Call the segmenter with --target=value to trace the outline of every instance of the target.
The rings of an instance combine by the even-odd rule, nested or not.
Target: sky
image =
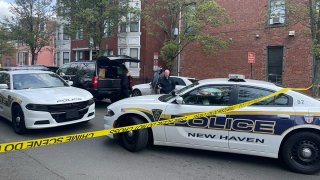
[[[10,4],[11,1],[12,3],[12,0],[0,0],[0,18],[3,18],[5,16],[9,16],[10,14],[9,10]]]
[[[6,16],[10,16],[11,14],[9,10],[10,4],[11,3],[15,2],[13,1],[15,0],[0,0],[0,19],[1,19]],[[57,1],[53,0],[53,4],[55,4],[55,2]]]

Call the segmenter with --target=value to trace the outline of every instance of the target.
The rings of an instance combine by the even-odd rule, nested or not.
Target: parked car
[[[281,159],[288,168],[296,172],[310,174],[319,172],[320,168],[320,122],[319,118],[320,102],[315,99],[296,91],[290,91],[267,99],[229,113],[192,119],[188,121],[181,121],[168,125],[154,127],[110,135],[109,138],[115,138],[123,146],[130,151],[138,151],[144,149],[148,144],[183,147],[261,156]],[[171,94],[134,97],[119,101],[108,106],[104,120],[105,129],[122,127],[158,121],[200,112],[210,111],[256,99],[282,89],[274,84],[268,82],[246,79],[242,76],[230,74],[229,78],[218,78],[199,81]]]
[[[93,97],[88,91],[70,86],[73,83],[70,81],[66,82],[56,74],[50,71],[34,70],[16,70],[14,71],[0,71],[0,116],[5,118],[11,121],[14,131],[19,134],[23,134],[29,129],[38,129],[54,127],[89,121],[95,117],[95,105]]]
[[[132,87],[133,91],[132,92],[132,96],[150,95],[151,95],[153,91],[152,92],[151,81],[150,83],[140,84],[136,85]],[[178,90],[193,83],[197,81],[195,78],[191,78],[178,76],[171,76],[172,80],[175,82],[176,86],[176,90]]]
[[[47,71],[56,72],[58,68],[59,67],[54,66],[40,65],[18,65],[20,66],[10,67],[2,67],[1,66],[0,71],[8,71],[25,70],[38,70]]]
[[[73,86],[84,89],[89,90],[96,99],[100,100],[105,98],[109,98],[113,102],[117,101],[120,97],[121,81],[121,77],[123,74],[123,63],[128,62],[140,62],[139,60],[131,57],[121,55],[123,56],[103,56],[99,58],[95,61],[77,61],[69,63],[63,65],[57,70],[57,74],[58,74],[66,80],[70,80],[74,82]],[[132,80],[130,76],[130,85],[132,88]]]

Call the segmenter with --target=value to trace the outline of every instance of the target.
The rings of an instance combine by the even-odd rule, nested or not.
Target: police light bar
[[[245,82],[245,76],[244,75],[236,74],[229,74],[229,81],[234,81],[239,82],[242,81],[240,82]]]

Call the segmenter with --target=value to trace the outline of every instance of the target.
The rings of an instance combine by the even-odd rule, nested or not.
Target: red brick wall
[[[292,25],[288,22],[288,26],[276,27],[271,27],[266,25],[267,18],[268,0],[244,0],[246,1],[235,0],[231,1],[217,0],[226,10],[233,22],[220,28],[212,29],[207,29],[211,34],[216,35],[219,33],[225,33],[221,37],[230,43],[229,47],[220,51],[213,55],[206,56],[202,53],[198,44],[194,43],[189,45],[182,54],[181,61],[181,75],[186,76],[195,77],[199,79],[209,78],[226,77],[231,73],[245,74],[246,78],[250,76],[250,66],[247,62],[247,52],[251,51],[256,53],[256,62],[253,66],[253,79],[266,80],[267,54],[267,46],[284,46],[283,69],[283,85],[290,87],[305,87],[311,84],[312,80],[312,67],[311,38],[308,29],[299,24]],[[287,36],[290,30],[294,30],[296,35],[292,37]],[[255,38],[258,33],[259,38]]]
[[[164,39],[164,33],[158,28],[149,24],[147,24],[142,18],[141,25],[141,42],[140,61],[141,59],[140,68],[141,68],[140,73],[140,79],[136,82],[138,83],[139,81],[142,82],[151,80],[153,75],[153,64],[154,52],[156,52],[160,53],[160,50],[162,46],[162,42],[158,40],[160,39]],[[153,29],[153,31],[158,33],[161,37],[156,37],[152,35],[148,34],[147,30],[145,29],[151,29],[149,28]],[[159,66],[163,67],[163,63],[159,56]],[[142,4],[142,12],[144,8],[144,4]]]
[[[106,49],[112,49],[114,54],[114,55],[118,54],[117,43],[117,35],[113,35],[115,36],[113,37],[104,38],[102,42],[103,45],[101,46],[104,47]],[[77,40],[73,39],[71,42],[71,53],[70,60],[73,61],[75,57],[73,49],[76,48],[87,48],[88,46],[88,41],[86,40]],[[84,60],[85,59],[89,60],[89,54],[87,58],[85,54]],[[90,51],[88,50],[87,50],[88,52]]]

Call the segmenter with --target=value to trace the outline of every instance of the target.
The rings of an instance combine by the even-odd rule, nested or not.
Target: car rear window
[[[77,69],[82,73],[80,74],[83,74],[87,76],[92,77],[95,73],[95,64],[93,63],[81,63],[83,64],[79,64]]]
[[[101,66],[103,67],[99,67],[98,73],[99,77],[99,79],[114,78],[121,78],[121,76],[123,73],[123,69],[119,66]]]

